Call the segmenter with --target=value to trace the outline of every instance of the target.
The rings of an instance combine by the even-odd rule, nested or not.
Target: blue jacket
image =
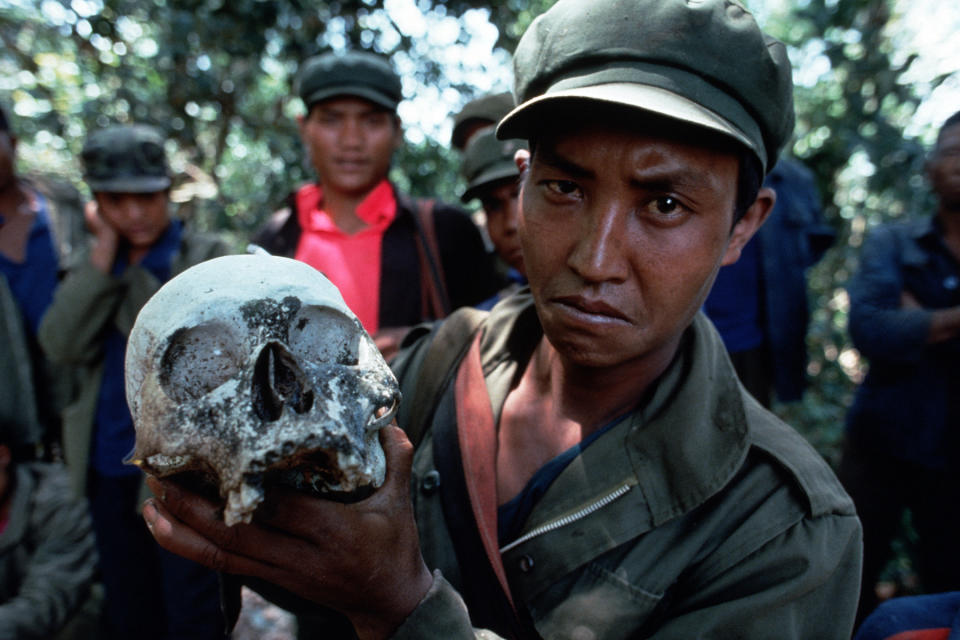
[[[758,250],[759,260],[755,263],[745,260],[722,268],[704,307],[705,312],[715,323],[730,353],[740,350],[734,344],[737,336],[744,336],[745,327],[737,325],[749,317],[739,306],[744,303],[755,305],[759,317],[755,317],[768,348],[776,395],[782,402],[799,400],[806,385],[805,374],[807,362],[806,337],[809,314],[807,296],[806,270],[817,262],[834,241],[835,232],[823,222],[819,196],[810,171],[797,161],[783,157],[763,183],[777,192],[777,201],[769,218],[744,250]],[[757,290],[746,292],[742,290],[744,280],[757,281]],[[758,274],[743,273],[751,269],[758,269]],[[732,296],[738,289],[742,292],[735,300]]]
[[[848,287],[850,302],[849,330],[854,344],[869,363],[868,373],[858,392],[848,417],[848,432],[861,443],[901,459],[917,463],[933,469],[943,469],[960,458],[956,425],[960,400],[960,338],[937,344],[926,344],[932,311],[960,305],[960,265],[943,243],[936,218],[926,218],[907,223],[880,226],[869,234],[862,249],[860,267]],[[921,305],[920,309],[902,307],[901,294],[909,292]]]

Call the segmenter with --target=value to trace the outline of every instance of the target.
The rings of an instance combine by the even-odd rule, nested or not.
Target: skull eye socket
[[[200,326],[179,329],[171,337],[161,360],[160,383],[167,395],[179,402],[195,400],[214,390],[239,372],[239,346],[229,328],[216,324],[205,324]]]
[[[304,307],[296,316],[290,326],[288,338],[291,351],[297,358],[308,362],[354,366],[359,362],[359,328],[353,320],[333,309],[318,307]]]

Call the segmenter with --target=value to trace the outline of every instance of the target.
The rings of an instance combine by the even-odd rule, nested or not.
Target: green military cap
[[[467,187],[461,198],[462,202],[466,203],[475,198],[483,187],[504,179],[518,177],[520,172],[514,160],[515,153],[518,149],[527,147],[519,140],[498,140],[495,133],[492,129],[479,132],[470,140],[465,149],[461,166],[461,173],[467,181]]]
[[[625,105],[721,132],[750,148],[768,171],[793,132],[794,121],[791,69],[784,44],[762,33],[752,15],[735,0],[560,0],[549,10],[537,18],[525,32],[514,55],[515,93],[519,105],[499,124],[499,137],[530,137],[543,110],[558,101],[589,100]]]
[[[301,66],[297,80],[297,88],[301,98],[308,109],[314,104],[325,99],[342,96],[351,96],[365,99],[394,112],[402,98],[402,90],[401,81],[388,60],[382,56],[364,51],[351,51],[342,55],[328,53],[309,58]]]
[[[493,126],[515,107],[515,103],[511,91],[502,93],[485,95],[468,102],[454,118],[453,129],[451,139],[452,146],[462,151],[468,142],[468,132],[474,123],[487,123]]]
[[[148,125],[135,124],[113,126],[95,131],[90,134],[82,149],[81,156],[84,167],[84,178],[93,192],[149,193],[166,190],[171,184],[164,148],[165,139],[157,129]]]

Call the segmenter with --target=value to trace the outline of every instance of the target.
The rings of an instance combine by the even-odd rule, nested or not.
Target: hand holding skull
[[[164,548],[217,570],[264,579],[302,597],[336,609],[349,616],[360,638],[387,638],[419,603],[433,581],[420,553],[416,527],[409,498],[409,476],[413,447],[397,427],[384,428],[382,438],[388,467],[384,485],[370,497],[351,504],[319,499],[301,492],[279,489],[267,496],[267,508],[258,510],[251,524],[224,525],[217,505],[172,483],[149,480],[157,499],[147,502],[143,513],[155,538]]]
[[[312,267],[294,260],[263,255],[220,257],[194,266],[167,283],[144,305],[130,334],[126,359],[126,389],[136,431],[136,447],[129,461],[145,471],[161,500],[145,504],[144,515],[159,543],[170,550],[222,571],[260,577],[350,615],[359,633],[378,638],[398,625],[428,589],[432,579],[421,558],[409,494],[410,444],[394,426],[385,431],[392,469],[379,442],[400,400],[398,383],[375,345],[332,284]]]

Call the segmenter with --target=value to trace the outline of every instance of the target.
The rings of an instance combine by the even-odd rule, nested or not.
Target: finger
[[[395,425],[391,424],[381,429],[379,436],[381,445],[384,450],[386,461],[386,475],[383,488],[399,489],[405,493],[409,490],[409,482],[414,452],[414,448],[404,431]]]
[[[266,578],[266,571],[273,571],[285,566],[289,557],[300,557],[308,551],[307,543],[282,531],[261,527],[256,524],[240,524],[229,526],[223,522],[220,510],[203,498],[185,492],[172,483],[154,481],[155,490],[161,498],[150,501],[151,514],[147,514],[147,503],[144,508],[144,516],[158,541],[169,550],[211,567],[226,567],[217,569],[234,573],[243,571]],[[158,512],[163,518],[151,523],[148,516]]]
[[[143,507],[143,516],[148,528],[158,544],[169,551],[220,572],[248,575],[260,575],[266,568],[259,563],[239,555],[233,554],[217,546],[173,516],[158,500],[148,498]]]
[[[272,529],[280,530],[304,540],[313,541],[326,540],[337,535],[345,519],[358,517],[371,512],[395,512],[398,503],[403,504],[409,500],[410,469],[412,464],[413,447],[403,431],[392,424],[381,429],[380,441],[385,453],[387,469],[384,484],[366,499],[351,503],[336,502],[316,495],[281,487],[269,488],[263,504],[254,515],[256,522]]]

